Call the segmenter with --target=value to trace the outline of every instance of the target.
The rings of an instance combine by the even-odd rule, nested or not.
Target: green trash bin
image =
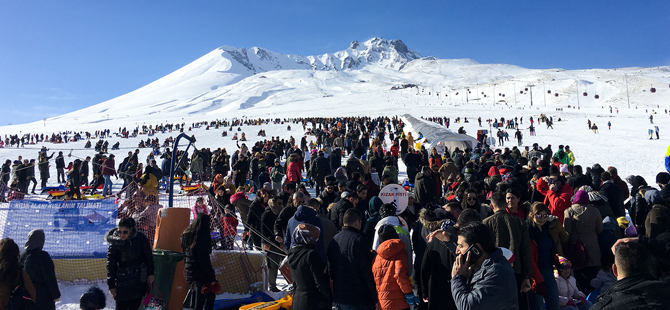
[[[153,250],[154,270],[154,276],[162,297],[165,303],[165,309],[167,309],[167,304],[170,298],[171,291],[177,263],[183,260],[184,255],[178,252],[156,249],[155,249]]]

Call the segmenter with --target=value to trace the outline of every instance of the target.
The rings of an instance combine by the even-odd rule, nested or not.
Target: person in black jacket
[[[370,162],[371,167],[375,169],[378,175],[379,180],[383,180],[382,175],[385,165],[384,155],[382,151],[380,151],[374,153],[373,157]]]
[[[410,182],[410,183],[414,183],[417,173],[417,169],[420,162],[420,159],[418,155],[416,155],[413,148],[410,148],[408,153],[403,156],[403,161],[405,164],[407,169],[406,170],[408,178]]]
[[[330,310],[332,305],[332,296],[330,285],[329,277],[326,271],[326,265],[315,249],[320,236],[320,231],[316,226],[305,223],[301,223],[291,232],[291,236],[294,246],[288,251],[288,263],[295,286],[295,292],[293,298],[292,308],[295,310]]]
[[[613,284],[606,292],[600,294],[595,305],[590,309],[595,310],[626,309],[670,309],[670,300],[666,297],[670,295],[670,286],[667,282],[657,281],[649,274],[650,256],[650,251],[643,245],[636,242],[623,242],[616,245],[615,260],[612,270],[618,281]]]
[[[339,231],[345,223],[343,222],[345,213],[348,209],[354,208],[358,204],[359,198],[356,192],[352,192],[347,195],[344,199],[340,199],[328,212],[328,217],[336,226]]]
[[[295,192],[290,196],[294,197],[285,198],[286,192],[281,197],[284,207],[279,214],[273,225],[274,239],[278,242],[283,243],[288,225],[289,220],[293,217],[297,209],[297,205],[303,204],[302,202],[296,203],[296,199],[304,200],[305,195],[301,192]]]
[[[29,193],[28,192],[29,181],[30,179],[28,169],[29,171],[29,160],[25,159],[22,164],[20,164],[17,168],[16,175],[17,175],[19,191],[25,194]]]
[[[429,205],[427,208],[422,208],[419,212],[418,220],[412,225],[413,231],[411,238],[412,247],[415,257],[413,267],[410,271],[414,281],[419,284],[423,281],[421,274],[422,265],[427,246],[426,237],[432,232],[440,229],[442,224],[446,221],[456,222],[456,218],[442,207]],[[427,292],[424,292],[422,286],[416,285],[417,296],[425,296]],[[424,306],[422,301],[420,308]]]
[[[65,167],[64,159],[62,150],[61,152],[60,150],[59,153],[55,160],[57,172],[57,175],[58,183],[65,183],[66,181],[64,169]]]
[[[576,164],[573,168],[573,175],[567,178],[567,182],[573,189],[577,188],[581,188],[581,186],[587,185],[593,188],[593,185],[590,177],[583,174],[583,170],[581,166]]]
[[[78,158],[77,160],[75,160],[71,169],[67,174],[70,179],[68,185],[71,193],[73,193],[73,198],[75,195],[78,199],[82,199],[80,189],[80,183],[81,185],[80,176],[80,168],[81,162]]]
[[[353,307],[360,309],[366,306],[370,309],[373,309],[377,299],[377,293],[372,270],[372,255],[367,239],[361,231],[361,227],[364,219],[363,214],[358,210],[353,208],[346,211],[344,217],[344,225],[341,232],[335,235],[327,250],[329,264],[328,268],[333,284],[333,302],[340,308],[349,309]]]
[[[81,163],[80,170],[80,175],[81,177],[80,184],[83,184],[84,186],[88,185],[89,167],[89,162],[91,161],[91,157],[87,156],[85,160]]]
[[[322,151],[319,151],[317,156],[315,160],[315,167],[311,167],[314,169],[313,177],[314,176],[316,184],[316,192],[319,193],[324,189],[325,185],[325,177],[331,173],[330,164],[328,160]]]
[[[605,171],[600,165],[596,163],[592,167],[589,171],[588,175],[590,176],[593,187],[594,190],[599,191],[602,184],[601,175]]]
[[[116,310],[134,310],[138,309],[143,297],[146,293],[148,285],[153,283],[154,279],[154,268],[152,252],[148,238],[141,232],[136,229],[135,221],[131,218],[125,218],[120,220],[117,228],[114,228],[107,232],[104,237],[109,244],[107,255],[107,284],[109,288],[111,296],[116,300]]]
[[[334,174],[337,169],[342,165],[342,150],[338,147],[329,155],[328,159],[330,163],[330,166],[331,174]]]
[[[53,151],[51,155],[52,156],[48,156],[47,157],[46,152],[40,152],[40,154],[38,158],[39,162],[38,166],[40,173],[41,188],[47,187],[46,186],[47,182],[50,176],[49,169],[49,159],[51,159],[54,155]]]
[[[279,247],[281,245],[275,240],[274,231],[274,224],[283,208],[283,203],[281,197],[275,197],[268,201],[268,206],[262,214],[261,217],[262,229],[261,229],[263,238],[261,242],[263,249],[266,253],[266,260],[268,268],[268,277],[269,289],[274,292],[278,292],[279,290],[276,285],[276,281],[279,267],[285,255],[282,255],[285,251]]]
[[[185,279],[189,284],[190,288],[195,294],[195,299],[191,309],[203,310],[213,310],[216,293],[220,290],[220,286],[217,282],[213,268],[211,264],[210,257],[212,246],[211,241],[210,216],[204,213],[199,213],[190,225],[183,233],[181,239],[181,246],[184,252],[184,271]]]
[[[452,295],[444,292],[449,292],[451,286],[450,282],[452,267],[456,259],[457,238],[459,227],[463,227],[474,222],[481,222],[481,218],[479,212],[474,209],[466,209],[460,215],[455,225],[449,220],[442,222],[440,229],[430,234],[427,238],[427,245],[421,265],[421,273],[419,278],[420,290],[423,298],[428,299],[427,310],[439,309],[456,309],[455,303]]]
[[[20,261],[31,280],[36,291],[36,298],[35,302],[38,309],[51,310],[55,310],[55,302],[59,300],[61,296],[56,277],[54,264],[49,254],[42,250],[45,242],[45,235],[43,229],[34,229],[28,234],[28,238],[26,242],[25,247],[20,254]]]
[[[35,168],[36,162],[35,164],[35,159],[31,159],[26,169],[27,171],[28,182],[32,182],[33,186],[31,192],[32,194],[36,194],[35,192],[36,184],[37,186],[37,181],[35,177]],[[28,183],[28,188],[30,184],[31,183]]]
[[[1,172],[1,176],[0,178],[2,182],[2,184],[0,184],[0,202],[6,202],[5,194],[7,189],[9,185],[10,174],[11,170],[11,160],[7,159],[5,163],[3,164]]]
[[[436,201],[436,184],[432,177],[432,172],[428,166],[424,166],[421,173],[417,174],[414,183],[414,198],[415,206],[420,208],[425,206]]]
[[[332,182],[328,182],[325,188],[321,193],[319,197],[321,200],[323,208],[325,209],[338,198],[338,192],[335,190],[337,185],[336,183],[331,181]]]
[[[249,245],[255,249],[260,250],[262,245],[261,243],[262,225],[261,217],[267,206],[267,204],[271,194],[265,189],[261,189],[257,191],[257,196],[255,200],[250,204],[247,218],[247,222],[244,230],[246,235],[249,235]]]
[[[612,181],[610,172],[604,171],[601,175],[602,184],[599,192],[602,196],[606,197],[609,204],[613,212],[614,218],[625,216],[625,213],[623,199],[623,193],[620,187],[618,186]]]
[[[653,188],[649,186],[644,178],[640,176],[635,176],[632,182],[631,193],[631,198],[628,203],[628,212],[630,216],[633,223],[637,229],[638,234],[642,235],[645,234],[645,230],[644,223],[648,214],[650,207],[641,192],[645,192]]]

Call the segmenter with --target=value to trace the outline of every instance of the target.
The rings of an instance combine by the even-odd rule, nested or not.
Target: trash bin
[[[164,309],[167,309],[167,304],[170,298],[171,291],[177,263],[183,260],[184,255],[178,252],[156,249],[155,249],[153,250],[154,270],[154,276],[162,297],[166,304]]]

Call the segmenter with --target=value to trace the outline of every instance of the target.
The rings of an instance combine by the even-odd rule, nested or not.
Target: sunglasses
[[[540,219],[543,218],[548,218],[549,214],[536,214],[536,216],[535,214],[536,218]]]
[[[130,233],[130,231],[126,230],[119,230],[117,231],[119,235],[126,235]]]

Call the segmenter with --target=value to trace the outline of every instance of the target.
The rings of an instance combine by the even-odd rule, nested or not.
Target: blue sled
[[[267,302],[276,300],[263,292],[258,292],[247,298],[237,299],[228,299],[216,300],[214,304],[214,309],[218,310],[225,309],[236,309],[244,305],[260,302]]]
[[[56,187],[46,187],[42,188],[42,193],[45,193],[49,191],[60,190],[58,191],[63,191],[67,189],[64,185],[60,185]]]

